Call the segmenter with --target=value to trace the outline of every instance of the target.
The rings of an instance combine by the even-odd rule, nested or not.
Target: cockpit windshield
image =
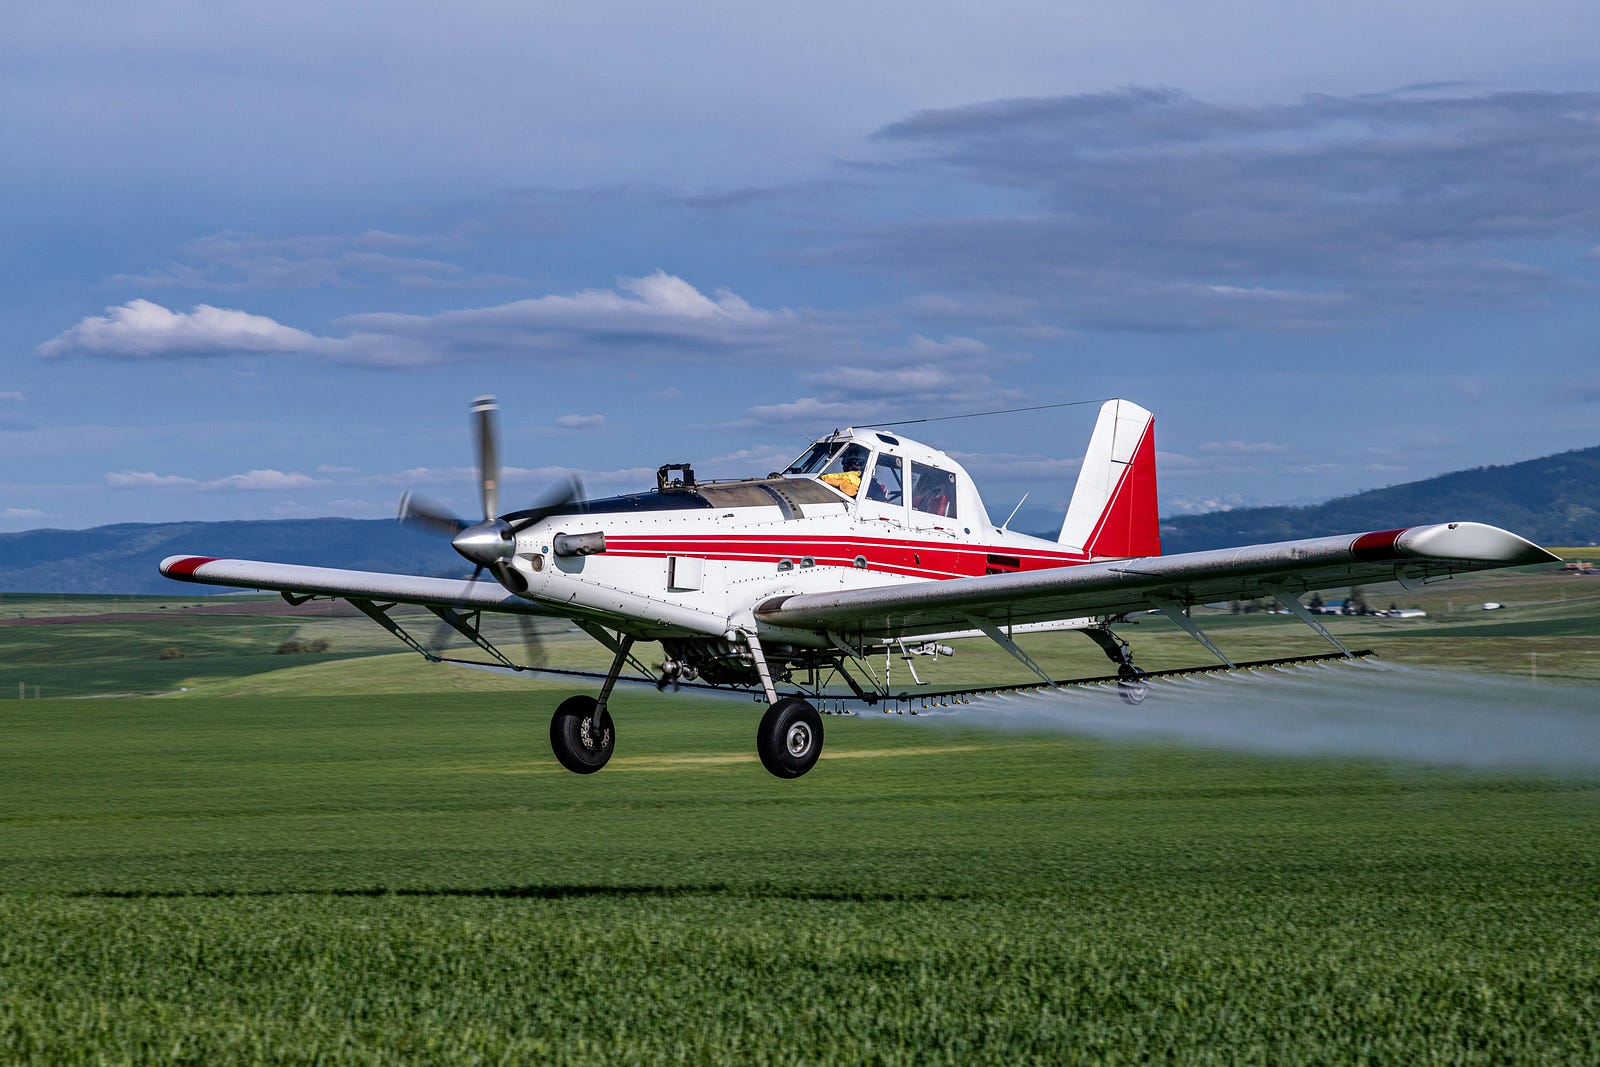
[[[805,476],[814,475],[823,470],[834,453],[842,446],[843,442],[829,440],[816,442],[799,458],[784,471],[784,475],[800,475]]]

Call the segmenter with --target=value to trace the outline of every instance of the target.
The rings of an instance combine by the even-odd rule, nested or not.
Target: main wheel
[[[558,761],[568,770],[581,774],[593,773],[606,765],[614,749],[615,733],[608,710],[596,717],[597,699],[579,694],[563,701],[553,715],[550,726],[551,746]]]
[[[1126,664],[1119,670],[1118,693],[1122,700],[1129,705],[1137,706],[1145,700],[1149,692],[1149,684],[1143,678],[1143,671]]]
[[[771,705],[763,716],[758,731],[758,752],[765,768],[776,777],[787,779],[796,778],[808,772],[819,758],[823,742],[822,723],[816,709],[805,700],[797,696],[784,698]]]

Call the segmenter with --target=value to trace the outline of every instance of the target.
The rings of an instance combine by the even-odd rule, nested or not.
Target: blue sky
[[[471,513],[467,402],[483,392],[502,399],[507,507],[571,470],[596,493],[647,487],[660,463],[692,461],[704,477],[765,473],[835,425],[1124,396],[1154,409],[1165,510],[1307,500],[1600,443],[1600,82],[1593,63],[1600,9],[1590,3],[1438,3],[839,4],[621,3],[558,11],[518,4],[23,4],[0,37],[0,233],[0,531],[138,521],[389,514],[407,487]],[[1037,527],[1063,509],[1093,417],[1091,406],[932,424],[912,433],[966,460],[998,517],[1025,492]]]

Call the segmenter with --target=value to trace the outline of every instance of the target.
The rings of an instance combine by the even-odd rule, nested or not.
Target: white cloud
[[[602,428],[606,423],[606,416],[599,414],[581,415],[573,414],[559,416],[555,421],[555,425],[560,428],[580,430]]]
[[[202,483],[197,479],[175,475],[162,475],[146,471],[120,471],[108,473],[105,477],[106,485],[111,488],[124,489],[143,489],[150,488],[161,489],[198,488]]]
[[[108,308],[104,316],[90,316],[37,348],[38,353],[47,358],[82,355],[131,360],[247,354],[312,352],[326,345],[326,340],[281,324],[268,317],[201,304],[188,313],[176,312],[145,299],[134,299],[121,306]]]
[[[876,418],[886,413],[886,408],[881,402],[850,399],[836,400],[825,400],[814,397],[803,397],[795,400],[777,404],[755,406],[747,409],[745,417],[731,424],[729,428],[749,429],[780,425],[804,424],[818,432]]]
[[[925,364],[920,366],[880,368],[857,366],[834,367],[810,376],[808,380],[814,385],[826,385],[855,394],[864,394],[876,397],[927,397],[943,395],[955,399],[967,400],[976,394],[992,389],[993,383],[986,374]]]
[[[730,478],[751,477],[782,469],[795,459],[802,449],[803,441],[796,440],[789,444],[763,444],[717,455],[694,464],[701,477]]]
[[[618,290],[590,289],[567,295],[549,295],[489,307],[448,311],[431,316],[388,313],[351,315],[338,323],[351,332],[349,345],[369,354],[386,338],[402,338],[426,349],[434,360],[494,356],[512,359],[576,359],[627,356],[694,358],[735,351],[747,356],[793,351],[802,340],[819,340],[825,330],[821,320],[792,312],[757,309],[726,289],[709,297],[681,278],[659,271],[643,278],[620,278]]]
[[[122,489],[164,489],[273,491],[325,486],[335,484],[330,481],[298,473],[287,473],[270,469],[263,469],[207,480],[178,475],[166,475],[145,471],[124,471],[107,473],[104,480],[108,487]]]
[[[348,316],[336,322],[344,336],[320,336],[247,311],[199,305],[185,314],[141,298],[87,318],[36,348],[43,357],[89,356],[125,360],[233,356],[296,355],[340,363],[397,367],[486,358],[525,361],[664,357],[705,358],[734,353],[746,358],[774,357],[806,351],[836,336],[839,328],[824,316],[758,309],[725,289],[706,295],[681,278],[659,271],[645,277],[620,279],[616,290],[590,289],[567,295],[549,295],[487,307],[450,310],[431,315],[370,313]]]
[[[271,469],[262,469],[228,476],[205,484],[208,489],[275,490],[295,489],[333,484],[329,481],[298,473],[287,473]]]
[[[21,402],[25,400],[24,394],[19,391],[0,391],[0,401],[8,401]]]
[[[1231,511],[1239,508],[1259,506],[1255,499],[1242,494],[1233,493],[1207,496],[1179,496],[1162,501],[1162,512],[1168,516],[1191,515]]]
[[[23,520],[44,518],[47,513],[39,509],[12,507],[0,511],[0,520]]]

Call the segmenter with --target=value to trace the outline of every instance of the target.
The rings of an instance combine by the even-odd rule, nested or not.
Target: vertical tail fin
[[[1159,521],[1152,413],[1126,400],[1109,400],[1101,408],[1058,541],[1091,557],[1130,557],[1160,554]]]

